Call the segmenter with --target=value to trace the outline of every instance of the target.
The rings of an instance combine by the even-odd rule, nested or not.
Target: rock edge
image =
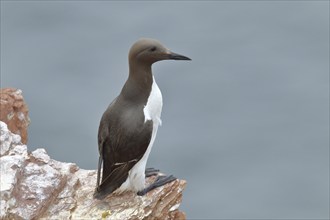
[[[185,219],[185,214],[178,209],[182,199],[182,193],[186,185],[186,181],[182,180],[177,180],[156,189],[141,197],[132,192],[128,192],[120,195],[111,195],[100,201],[92,198],[96,182],[96,170],[81,170],[76,164],[61,162],[51,159],[44,149],[38,149],[32,152],[28,152],[27,146],[22,144],[20,136],[9,131],[5,123],[0,121],[0,156],[1,178],[0,193],[1,197],[0,204],[0,219],[102,219]],[[147,182],[153,181],[153,178],[148,178]]]

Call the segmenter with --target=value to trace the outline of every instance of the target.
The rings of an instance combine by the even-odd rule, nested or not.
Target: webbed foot
[[[147,177],[154,176],[159,174],[160,170],[153,168],[147,168],[145,171],[145,177]]]
[[[177,178],[172,175],[168,176],[158,176],[156,180],[154,181],[156,182],[154,182],[144,189],[138,192],[137,191],[137,195],[142,196],[149,192],[150,191],[156,188],[164,185],[173,181],[177,179]]]

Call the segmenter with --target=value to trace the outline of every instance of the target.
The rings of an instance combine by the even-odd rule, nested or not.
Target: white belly
[[[151,140],[147,149],[141,160],[136,164],[133,167],[129,172],[129,175],[126,181],[115,191],[120,192],[130,190],[137,192],[145,188],[145,170],[147,161],[157,133],[158,127],[161,123],[161,118],[160,120],[161,115],[162,105],[162,95],[160,90],[153,77],[153,82],[151,92],[149,97],[147,103],[143,109],[145,117],[145,122],[149,120],[153,120],[153,128]]]

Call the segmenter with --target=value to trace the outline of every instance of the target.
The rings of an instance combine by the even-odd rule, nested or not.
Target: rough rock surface
[[[96,170],[81,170],[76,164],[59,162],[50,158],[44,149],[38,149],[32,152],[27,152],[27,146],[22,144],[20,136],[14,134],[9,131],[6,124],[0,121],[0,127],[1,131],[0,140],[1,158],[0,156],[1,176],[1,181],[0,192],[1,196],[0,205],[0,219],[115,219],[185,219],[185,214],[178,209],[182,199],[182,193],[187,183],[183,180],[176,180],[162,187],[156,189],[141,197],[133,193],[129,192],[119,195],[111,195],[100,201],[93,199],[93,194],[96,182]],[[147,181],[152,181],[151,177]]]
[[[27,130],[30,120],[28,116],[28,107],[25,102],[22,95],[22,91],[18,89],[12,88],[4,88],[0,90],[0,121],[5,122],[8,126],[10,131],[21,136],[22,140],[21,139],[22,143],[26,144],[28,136]]]

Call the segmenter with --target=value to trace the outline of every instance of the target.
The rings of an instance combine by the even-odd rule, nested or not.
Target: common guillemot
[[[99,127],[98,136],[99,161],[98,166],[97,184],[94,197],[98,199],[102,199],[112,192],[119,193],[130,190],[135,192],[139,195],[143,195],[155,188],[177,179],[171,175],[169,176],[158,176],[155,182],[145,188],[145,177],[152,175],[157,174],[157,170],[153,169],[146,169],[146,163],[155,139],[158,127],[161,123],[160,119],[162,107],[162,95],[153,75],[151,67],[153,63],[163,60],[191,60],[188,57],[174,53],[162,45],[158,40],[143,38],[133,44],[129,52],[129,76],[119,95],[109,106],[102,116]],[[101,168],[103,164],[102,178],[101,182]]]

